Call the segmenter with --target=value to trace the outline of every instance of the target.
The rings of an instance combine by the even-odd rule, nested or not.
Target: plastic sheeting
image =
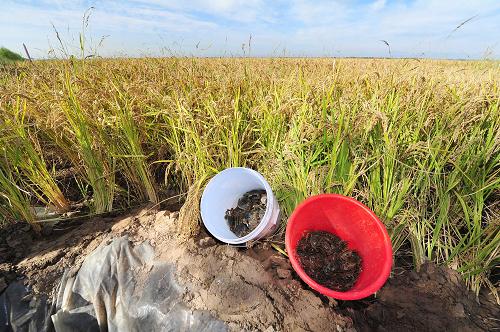
[[[134,247],[126,237],[114,239],[109,245],[101,246],[88,256],[77,273],[72,275],[67,270],[63,276],[57,293],[51,306],[45,298],[33,298],[29,301],[20,301],[29,294],[27,289],[19,283],[11,284],[0,297],[0,331],[140,331],[226,331],[228,327],[221,321],[216,319],[207,312],[189,309],[181,300],[182,288],[175,279],[175,266],[168,264],[154,261],[154,250],[149,244],[143,243]]]
[[[45,332],[53,331],[53,326],[50,317],[52,308],[46,296],[33,296],[27,287],[25,287],[21,281],[17,281],[10,284],[8,288],[0,295],[0,332],[15,331],[47,331]]]

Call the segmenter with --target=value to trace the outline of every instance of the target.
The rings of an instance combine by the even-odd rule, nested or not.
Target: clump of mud
[[[337,291],[346,291],[352,288],[358,278],[361,271],[361,259],[357,252],[348,249],[347,244],[335,235],[331,233],[323,231],[316,231],[305,234],[300,240],[297,247],[297,252],[302,267],[307,274],[318,283],[324,286]]]
[[[17,222],[1,225],[0,226],[0,293],[6,288],[9,283],[15,280],[18,276],[15,270],[15,264],[21,260],[28,252],[33,242],[37,236],[28,223],[22,222]]]
[[[239,199],[236,207],[227,210],[225,214],[225,219],[227,220],[230,230],[239,237],[242,237],[248,234],[254,229],[256,228],[264,216],[267,204],[267,198],[266,191],[258,189],[259,190],[252,190],[246,193]]]

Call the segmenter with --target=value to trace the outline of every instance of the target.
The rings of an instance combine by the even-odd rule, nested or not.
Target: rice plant
[[[16,182],[12,172],[2,163],[0,166],[0,211],[2,218],[0,222],[9,222],[22,220],[32,225],[35,231],[40,231],[40,226],[35,223],[35,215],[31,207],[29,193],[23,190]]]
[[[9,130],[2,132],[2,142],[17,136],[18,148],[30,161],[2,156],[1,180],[4,185],[0,207],[10,217],[35,222],[30,208],[34,202],[65,206],[56,198],[68,196],[68,184],[54,179],[62,164],[75,170],[72,175],[81,190],[80,197],[95,212],[111,211],[115,205],[129,206],[146,201],[162,201],[162,187],[174,187],[187,197],[181,213],[180,231],[189,237],[199,229],[198,199],[208,179],[223,168],[235,166],[253,167],[265,175],[276,194],[286,218],[305,197],[325,192],[339,193],[355,197],[372,208],[389,229],[395,251],[410,248],[416,267],[428,259],[458,269],[475,292],[486,286],[496,293],[488,274],[499,263],[500,131],[500,66],[496,61],[466,61],[346,59],[197,59],[193,58],[135,59],[99,59],[81,60],[73,59],[17,64],[15,72],[5,71],[0,88],[0,105],[6,110],[1,117]]]
[[[53,176],[49,170],[43,156],[39,140],[28,122],[26,118],[26,103],[17,98],[14,105],[9,105],[3,110],[5,119],[0,120],[4,128],[3,139],[0,145],[3,150],[3,157],[9,162],[11,167],[14,169],[26,188],[42,203],[53,206],[59,212],[65,212],[69,210],[70,204],[61,191]]]
[[[75,92],[70,74],[66,72],[64,84],[67,100],[62,102],[61,108],[67,119],[68,126],[66,129],[71,138],[64,140],[65,144],[72,144],[71,146],[65,145],[63,149],[66,151],[73,149],[77,150],[78,159],[72,161],[76,164],[82,162],[85,170],[84,177],[92,189],[92,198],[90,204],[92,211],[96,213],[108,212],[113,210],[114,193],[116,188],[115,177],[116,160],[107,149],[103,149],[107,144],[104,131],[104,127],[82,108]]]

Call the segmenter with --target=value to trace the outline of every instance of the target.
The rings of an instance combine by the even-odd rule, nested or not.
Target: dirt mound
[[[280,256],[271,256],[266,264],[259,264],[255,259],[241,253],[235,247],[223,246],[212,246],[202,250],[191,244],[188,249],[188,255],[183,255],[176,261],[180,271],[179,278],[184,284],[189,285],[190,291],[185,294],[185,301],[195,309],[204,309],[214,313],[216,317],[225,321],[235,330],[243,329],[254,330],[291,330],[330,331],[351,326],[351,320],[334,312],[334,306],[322,302],[320,298],[308,290],[302,288],[299,282],[292,279],[290,269],[286,264],[280,264]],[[284,279],[277,279],[278,273]]]
[[[108,243],[114,238],[126,236],[134,243],[148,241],[155,249],[157,261],[170,263],[176,267],[176,277],[183,288],[182,299],[192,310],[207,310],[215,317],[225,322],[231,330],[296,331],[348,331],[356,328],[360,330],[420,330],[491,330],[498,327],[498,306],[490,303],[477,304],[474,296],[464,286],[457,273],[450,270],[429,265],[424,266],[419,273],[407,272],[390,279],[371,304],[360,309],[346,309],[345,304],[318,295],[302,283],[291,267],[288,260],[264,243],[260,243],[249,249],[225,245],[206,235],[182,243],[175,234],[178,213],[143,208],[121,217],[95,218],[55,226],[51,235],[41,239],[19,236],[30,243],[25,252],[8,256],[10,260],[0,265],[9,267],[14,276],[23,276],[36,293],[51,295],[66,269],[77,270],[85,258],[100,245]],[[136,282],[146,282],[148,272],[146,268]],[[362,302],[351,301],[352,306]],[[19,232],[30,232],[23,229]]]
[[[279,255],[272,249],[262,245],[250,251],[217,243],[211,238],[193,239],[187,242],[180,242],[175,234],[176,212],[142,209],[120,218],[96,218],[66,226],[66,231],[54,238],[33,241],[31,252],[18,263],[13,266],[17,274],[26,277],[25,282],[31,286],[36,293],[52,295],[65,269],[77,270],[81,265],[85,257],[103,243],[109,243],[111,239],[126,235],[132,241],[136,243],[147,241],[155,248],[156,260],[175,264],[179,283],[184,285],[183,300],[192,309],[207,310],[213,315],[227,324],[231,330],[256,330],[279,331],[283,330],[304,331],[343,331],[350,330],[352,326],[352,319],[334,312],[335,301],[323,301],[311,291],[304,288],[298,280],[293,278],[292,270],[287,259]],[[144,281],[148,271],[144,271]]]
[[[207,237],[180,243],[174,233],[175,218],[164,212],[158,212],[154,218],[143,219],[140,225],[124,226],[124,231],[137,240],[149,240],[154,247],[159,261],[173,263],[177,268],[178,281],[185,286],[183,301],[193,309],[206,310],[229,325],[231,330],[294,331],[339,331],[349,330],[352,326],[352,320],[334,312],[335,301],[323,303],[319,297],[309,290],[303,288],[300,282],[292,278],[291,267],[286,259],[275,254],[274,250],[260,246],[258,254],[251,257],[246,250],[218,243]]]
[[[419,272],[413,271],[407,271],[390,279],[377,295],[377,301],[369,306],[362,312],[356,312],[352,311],[359,330],[364,331],[476,331],[482,330],[489,331],[500,329],[500,308],[492,302],[484,300],[479,304],[476,298],[465,286],[457,272],[447,268],[438,267],[430,262],[422,266]]]

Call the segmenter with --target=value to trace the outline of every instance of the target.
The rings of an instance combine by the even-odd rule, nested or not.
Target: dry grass
[[[335,192],[353,196],[371,207],[388,226],[396,250],[410,250],[417,265],[428,259],[447,264],[459,270],[476,292],[484,285],[494,288],[488,278],[491,268],[499,263],[500,219],[498,208],[500,181],[500,68],[498,62],[474,61],[311,59],[147,59],[43,61],[6,67],[0,77],[1,137],[0,181],[5,185],[0,193],[0,208],[6,220],[21,218],[33,222],[29,204],[60,205],[69,200],[83,202],[96,213],[146,200],[154,202],[162,198],[162,188],[168,184],[188,193],[189,203],[181,214],[186,223],[181,225],[184,234],[191,234],[197,227],[197,198],[207,178],[229,166],[247,166],[258,170],[266,176],[277,195],[286,215],[307,196],[324,192]],[[79,189],[78,197],[60,197],[51,183],[58,183],[61,194],[69,196],[66,183],[53,180],[57,171],[72,167],[80,172],[73,178]],[[12,124],[20,104],[25,114],[21,125],[31,145],[19,140]],[[25,163],[14,163],[7,153],[8,148],[23,156]],[[40,169],[44,177],[26,176]],[[53,189],[53,194],[44,191],[46,186]]]

